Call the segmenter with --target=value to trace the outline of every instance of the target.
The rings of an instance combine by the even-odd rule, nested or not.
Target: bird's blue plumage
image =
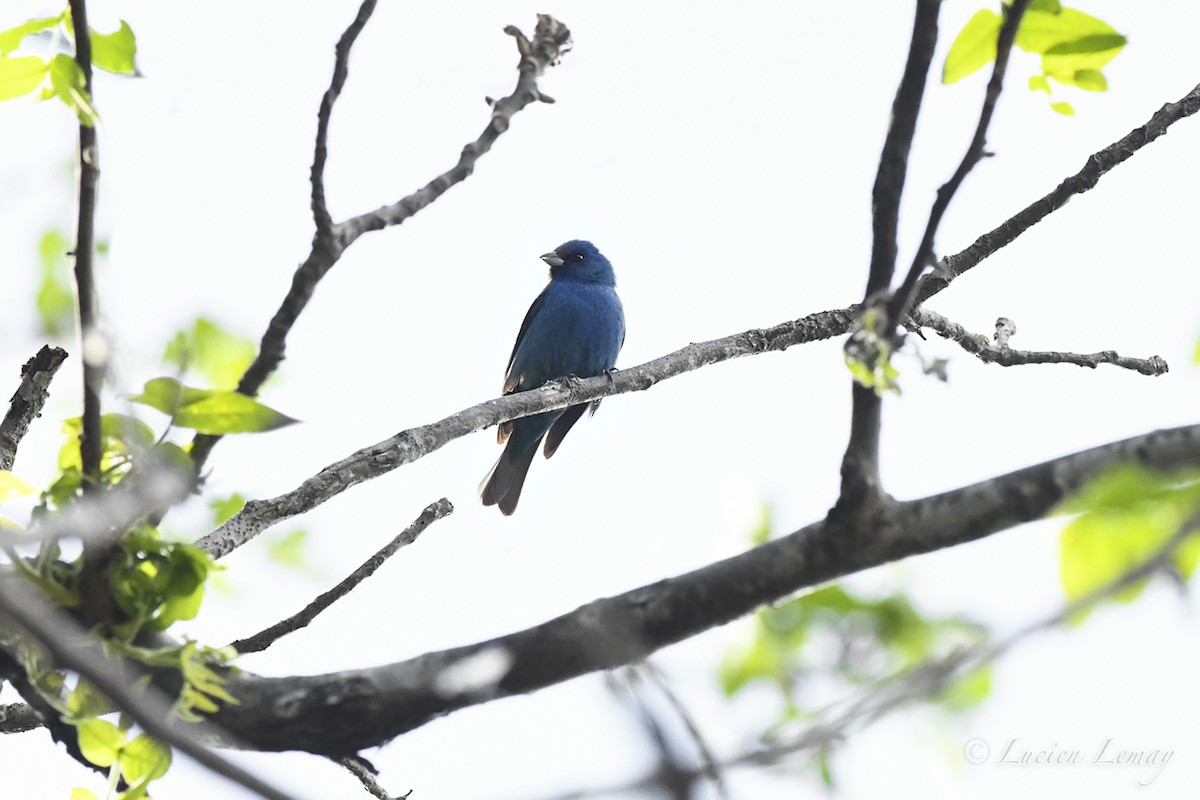
[[[550,267],[550,281],[528,310],[511,354],[503,388],[505,394],[536,388],[548,381],[568,376],[591,377],[612,369],[625,338],[624,310],[615,290],[615,277],[611,264],[590,241],[572,240],[541,257]],[[507,442],[505,449],[479,490],[484,505],[498,505],[504,515],[514,512],[526,475],[540,442],[545,438],[545,454],[548,459],[557,449],[563,438],[588,406],[579,405],[502,424],[498,432],[499,442]],[[593,412],[598,403],[591,404]]]

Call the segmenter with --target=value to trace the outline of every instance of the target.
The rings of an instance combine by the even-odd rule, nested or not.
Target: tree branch
[[[732,558],[613,597],[600,599],[541,625],[484,642],[425,654],[404,662],[325,675],[270,679],[239,671],[229,675],[228,689],[241,704],[222,708],[216,719],[249,745],[262,750],[297,749],[340,756],[374,746],[454,710],[511,695],[527,693],[588,673],[639,661],[656,650],[732,620],[795,591],[896,560],[972,541],[1042,516],[1093,477],[1118,464],[1134,462],[1151,469],[1168,470],[1200,464],[1200,425],[1158,431],[1073,454],[934,496],[897,504],[892,527],[835,527],[821,521]],[[448,681],[446,676],[457,671],[476,675],[476,681]]]
[[[331,246],[333,222],[326,203],[324,180],[324,170],[327,157],[327,143],[329,126],[333,107],[344,87],[348,74],[348,63],[350,52],[358,36],[364,28],[376,6],[376,0],[363,0],[355,19],[344,32],[335,49],[335,60],[333,76],[330,87],[325,93],[320,104],[313,165],[311,171],[311,182],[312,190],[311,205],[316,229],[315,238],[326,248]]]
[[[37,354],[28,360],[21,370],[21,382],[11,399],[9,409],[0,425],[0,470],[11,470],[14,464],[17,450],[33,420],[39,417],[49,395],[48,387],[55,374],[68,355],[63,349],[46,345],[41,348]]]
[[[906,175],[908,159],[923,96],[927,75],[937,41],[940,0],[918,0],[908,58],[892,107],[891,120],[881,155],[872,197],[873,227],[873,247],[864,304],[880,302],[891,283],[895,268],[899,211]],[[889,503],[881,484],[878,465],[879,441],[882,419],[882,400],[873,389],[854,382],[852,386],[851,431],[841,466],[841,491],[830,517],[848,523],[853,518],[879,518]],[[852,338],[847,343],[848,348],[855,346]]]
[[[957,254],[943,258],[935,271],[921,279],[916,290],[914,304],[919,305],[944,289],[956,278],[977,265],[1063,205],[1074,196],[1092,189],[1105,174],[1134,155],[1141,148],[1168,132],[1170,126],[1200,110],[1200,84],[1176,102],[1164,104],[1146,123],[1117,141],[1090,156],[1082,169],[1064,180],[1053,190],[989,232],[982,235],[971,245]]]
[[[453,512],[453,507],[448,499],[443,498],[426,507],[416,520],[351,574],[332,589],[322,594],[298,613],[271,626],[250,637],[233,642],[230,646],[242,654],[262,651],[285,635],[305,627],[322,612],[376,571],[383,563],[400,549],[414,542],[429,525]]]
[[[476,163],[508,128],[512,117],[531,103],[552,100],[538,91],[537,78],[565,52],[571,35],[565,25],[547,15],[539,15],[533,39],[529,40],[516,27],[510,26],[504,32],[514,37],[520,55],[518,81],[512,94],[494,103],[488,124],[477,139],[464,147],[457,164],[415,192],[395,203],[333,225],[329,237],[315,236],[311,252],[294,274],[291,287],[262,337],[259,352],[240,380],[237,391],[248,396],[255,396],[265,381],[278,367],[284,358],[286,337],[313,295],[317,285],[351,244],[366,232],[400,224],[432,203],[453,186],[463,181],[473,173]],[[191,455],[198,475],[220,436],[198,434],[193,440]],[[343,37],[344,43],[357,23],[357,18]],[[336,68],[331,92],[339,77]],[[319,166],[314,159],[314,176]],[[348,52],[352,39],[345,45]]]
[[[509,420],[619,394],[645,390],[659,382],[711,364],[745,356],[783,350],[798,344],[825,339],[847,332],[857,312],[850,308],[817,313],[765,329],[756,329],[703,343],[693,344],[632,369],[622,370],[592,378],[554,381],[538,389],[513,394],[483,402],[431,424],[405,430],[385,440],[362,449],[320,471],[291,492],[265,501],[250,500],[240,512],[195,543],[219,559],[275,524],[312,509],[358,483],[376,478],[426,455],[462,436]]]
[[[986,363],[994,363],[1006,366],[1033,364],[1062,363],[1094,368],[1103,363],[1110,364],[1151,376],[1161,376],[1169,371],[1167,361],[1156,355],[1143,359],[1121,356],[1114,351],[1105,351],[1089,354],[1079,354],[1067,352],[1025,351],[1013,349],[1007,346],[1008,338],[1015,334],[1015,327],[1009,319],[1001,318],[997,323],[997,344],[993,344],[983,335],[971,333],[960,325],[922,307],[918,307],[911,312],[911,318],[918,326],[933,330],[941,336],[954,342]]]
[[[887,319],[894,324],[904,319],[911,304],[918,280],[934,260],[934,240],[943,216],[954,196],[972,169],[985,156],[986,136],[995,108],[1002,90],[1010,53],[1018,29],[1030,0],[1016,0],[1004,10],[1005,20],[999,32],[993,71],[986,89],[979,120],[974,135],[962,160],[951,178],[939,188],[921,243],[903,283],[889,301]]]

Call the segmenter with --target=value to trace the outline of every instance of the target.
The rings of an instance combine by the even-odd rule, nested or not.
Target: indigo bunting
[[[615,274],[609,261],[589,241],[573,240],[540,257],[550,266],[550,281],[528,310],[514,345],[503,384],[504,395],[536,388],[548,381],[568,376],[591,377],[612,370],[625,337],[624,311],[615,290]],[[594,414],[599,400],[502,423],[498,429],[498,442],[508,444],[479,489],[483,505],[496,505],[506,517],[514,512],[530,465],[543,438],[545,458],[553,456],[569,430],[589,407]]]

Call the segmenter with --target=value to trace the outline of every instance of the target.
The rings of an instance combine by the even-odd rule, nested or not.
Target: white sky
[[[397,200],[449,166],[487,121],[484,97],[509,93],[517,55],[503,25],[531,30],[537,11],[552,12],[573,30],[576,48],[541,83],[559,103],[525,110],[471,178],[403,226],[363,237],[326,278],[288,340],[288,358],[263,400],[306,424],[221,443],[211,460],[213,492],[273,497],[350,451],[496,395],[519,320],[546,278],[537,255],[572,237],[591,238],[614,262],[630,331],[618,366],[632,366],[685,345],[860,300],[868,260],[870,188],[911,26],[912,3],[581,3],[383,3],[359,40],[331,131],[327,189],[335,220]],[[431,501],[448,495],[458,510],[306,630],[243,662],[261,674],[285,675],[383,663],[516,630],[612,594],[739,552],[764,499],[784,532],[821,517],[832,502],[849,419],[849,380],[836,341],[715,366],[603,404],[551,461],[534,464],[516,517],[479,507],[474,489],[499,452],[490,431],[456,442],[422,461],[347,493],[294,524],[311,530],[315,575],[285,574],[252,545],[226,559],[233,595],[213,594],[190,633],[216,645],[248,634],[294,611],[377,549]],[[307,184],[317,104],[329,80],[333,46],[358,6],[346,0],[316,4],[96,0],[88,9],[99,30],[128,19],[138,37],[143,81],[100,78],[95,97],[103,118],[100,228],[113,247],[100,272],[104,321],[119,345],[121,392],[152,378],[166,337],[201,313],[257,339],[311,242]],[[1189,362],[1200,324],[1200,277],[1190,239],[1195,218],[1198,122],[1187,121],[955,284],[930,307],[981,333],[1003,314],[1018,324],[1014,347],[1164,356],[1173,370],[1158,380],[1111,368],[985,366],[940,340],[921,345],[923,354],[952,358],[949,386],[921,377],[915,359],[899,360],[904,396],[887,400],[882,462],[887,488],[900,498],[918,497],[1114,439],[1195,421],[1198,376]],[[1200,779],[1195,601],[1156,586],[1135,607],[1104,610],[1081,629],[1039,636],[1001,663],[986,708],[950,727],[906,711],[857,736],[834,760],[845,797],[1179,796]],[[1085,159],[1200,82],[1193,55],[1200,8],[1181,0],[1143,4],[1090,0],[1081,6],[1129,36],[1131,46],[1108,67],[1109,93],[1061,92],[1079,114],[1064,119],[1023,86],[1037,61],[1018,53],[988,143],[993,152],[962,189],[938,236],[939,253],[955,252],[1078,169]],[[530,696],[456,713],[370,754],[389,790],[426,798],[528,797],[638,777],[651,761],[635,725],[592,676]],[[19,366],[37,349],[32,308],[38,235],[50,225],[70,230],[73,121],[61,107],[0,103],[0,239],[6,300],[0,322],[0,368],[14,387]],[[882,591],[902,576],[927,614],[967,613],[1008,632],[1059,604],[1055,523],[1042,523],[854,579],[856,588]],[[910,260],[935,189],[954,169],[975,124],[985,73],[948,88],[931,81],[914,151],[902,221],[902,265]],[[735,623],[657,656],[717,749],[731,754],[774,713],[766,692],[725,703],[716,695],[715,660],[744,629]],[[967,767],[960,754],[968,738],[1093,752],[1109,737],[1132,749],[1175,749],[1175,758],[1150,788],[1136,769]],[[102,788],[37,732],[0,741],[6,788],[16,796],[64,798],[73,784]],[[78,414],[78,359],[72,355],[17,460],[18,475],[43,485],[51,474],[61,418]],[[363,797],[350,775],[319,759],[296,754],[238,758],[302,797]],[[179,762],[157,792],[170,799],[241,795]],[[811,777],[734,776],[734,797],[793,797],[812,788]],[[56,2],[9,0],[0,11],[0,29],[59,10]],[[952,38],[979,3],[949,0],[943,8],[938,67]],[[206,533],[201,508],[169,520],[175,532]]]

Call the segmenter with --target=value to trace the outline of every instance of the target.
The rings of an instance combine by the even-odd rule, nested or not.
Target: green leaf
[[[93,106],[86,85],[85,77],[74,58],[68,55],[60,53],[51,58],[49,70],[51,86],[51,96],[56,96],[76,113],[81,125],[92,126],[99,120],[99,114]]]
[[[48,64],[40,58],[33,56],[14,58],[0,57],[0,101],[11,99],[29,94],[40,86],[46,74]]]
[[[1061,76],[1068,78],[1082,70],[1098,71],[1119,54],[1127,42],[1127,38],[1114,32],[1087,36],[1076,40],[1058,43],[1046,50],[1042,60],[1042,69],[1061,81]]]
[[[68,800],[99,800],[96,794],[90,790],[80,787],[73,787]]]
[[[1044,55],[1053,48],[1096,36],[1114,36],[1124,44],[1125,40],[1107,23],[1077,10],[1064,7],[1055,12],[1031,6],[1024,15],[1016,36],[1015,45],[1028,52]],[[1098,42],[1083,47],[1097,47]],[[1114,45],[1110,39],[1108,47]]]
[[[978,70],[995,59],[999,32],[1003,20],[1001,16],[990,10],[985,9],[976,12],[970,19],[956,37],[948,53],[943,67],[942,80],[943,84],[952,84]]]
[[[5,470],[0,470],[0,504],[16,498],[37,493],[38,489],[15,476],[12,472]]]
[[[1200,339],[1198,339],[1193,355],[1193,363],[1199,365],[1200,365]]]
[[[71,248],[71,243],[63,233],[55,228],[44,232],[39,243],[39,252],[41,267],[41,276],[36,298],[36,304],[42,331],[45,335],[57,337],[72,329],[74,321],[74,297],[69,280],[69,266],[66,254]]]
[[[246,501],[245,497],[239,493],[235,493],[226,498],[220,498],[210,501],[209,506],[213,513],[213,525],[217,527],[221,525],[241,510],[244,506]]]
[[[196,402],[183,405],[174,415],[173,424],[192,429],[201,433],[217,435],[240,433],[263,432],[276,429],[292,424],[298,421],[234,391],[216,393]]]
[[[1041,11],[1053,14],[1059,13],[1062,8],[1060,0],[1032,0],[1027,8],[1031,10]]]
[[[773,526],[773,511],[770,504],[764,502],[760,504],[760,514],[758,523],[750,535],[750,543],[755,546],[763,544],[770,539]]]
[[[103,719],[95,718],[82,721],[77,726],[79,748],[84,756],[92,763],[105,768],[111,766],[117,759],[126,736],[119,727]]]
[[[97,692],[88,681],[81,678],[67,699],[67,708],[76,719],[94,718],[111,710],[111,706],[105,698]]]
[[[123,747],[120,760],[121,775],[129,783],[148,782],[164,776],[171,765],[171,750],[145,734],[140,734]]]
[[[256,353],[255,343],[250,339],[232,334],[211,320],[197,317],[190,330],[177,332],[164,353],[164,362],[177,367],[181,373],[192,367],[210,384],[221,389],[234,389],[242,375],[253,360]]]
[[[202,390],[189,389],[183,386],[177,379],[169,377],[162,377],[147,381],[144,385],[142,393],[128,397],[130,401],[147,405],[167,415],[172,415],[186,402],[194,402],[207,396]]]
[[[289,533],[268,545],[267,553],[270,559],[284,566],[299,569],[309,566],[306,550],[308,536],[305,530],[301,529]]]
[[[132,75],[136,72],[134,60],[137,47],[134,35],[129,25],[122,19],[118,32],[110,34],[101,34],[91,29],[90,34],[92,46],[92,62],[95,67],[115,74]]]
[[[1051,108],[1058,113],[1065,116],[1074,116],[1075,113],[1073,107],[1070,103],[1063,101],[1051,103]]]
[[[990,694],[992,689],[992,665],[986,665],[968,674],[946,687],[937,699],[939,703],[954,711],[967,711],[980,706]]]
[[[1048,94],[1051,93],[1051,88],[1048,80],[1045,75],[1034,75],[1029,78],[1029,87],[1031,91],[1042,91]]]
[[[61,17],[32,19],[20,25],[0,32],[0,56],[6,55],[19,47],[26,36],[30,34],[35,33],[55,27],[60,22]]]

